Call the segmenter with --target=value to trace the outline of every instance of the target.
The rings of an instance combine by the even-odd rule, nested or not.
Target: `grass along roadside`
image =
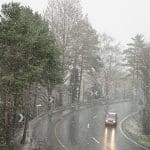
[[[150,149],[150,135],[144,135],[142,132],[142,128],[140,124],[139,123],[139,114],[137,114],[135,115],[130,117],[124,121],[123,126],[122,126],[124,131],[127,135],[129,137],[139,144],[144,146]]]

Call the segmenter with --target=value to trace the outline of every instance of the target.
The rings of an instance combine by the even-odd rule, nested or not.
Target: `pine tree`
[[[53,80],[57,83],[61,80],[60,73],[59,50],[54,37],[53,33],[49,31],[48,23],[37,13],[33,13],[30,8],[21,6],[19,3],[11,3],[2,5],[2,15],[0,25],[0,87],[0,93],[2,101],[4,121],[4,140],[6,144],[10,146],[10,143],[13,137],[14,132],[15,128],[14,124],[16,119],[15,118],[17,109],[22,105],[22,109],[26,116],[26,126],[29,119],[30,110],[29,105],[31,100],[30,97],[31,85],[35,82],[41,83],[43,81],[47,82],[47,80],[52,82]],[[25,140],[25,135],[22,142],[23,144]],[[44,74],[46,74],[46,78],[45,80]]]
[[[139,77],[142,81],[143,85],[141,88],[143,89],[144,100],[144,106],[142,114],[143,115],[142,118],[143,131],[145,134],[149,134],[150,132],[150,96],[149,92],[150,94],[150,63],[149,65],[150,59],[150,48],[149,44],[146,44],[142,35],[138,34],[134,37],[136,38],[132,38],[133,42],[127,45],[130,47],[125,51],[126,57],[128,61],[128,65],[132,68],[133,82],[132,86],[136,86],[135,84],[135,80],[139,79]]]

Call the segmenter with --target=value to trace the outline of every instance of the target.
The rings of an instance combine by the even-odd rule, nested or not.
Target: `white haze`
[[[144,34],[147,40],[149,40],[150,38],[150,10],[149,8],[150,4],[150,0],[82,0],[83,11],[88,14],[89,19],[92,24],[97,31],[101,32],[105,32],[109,35],[113,37],[118,41],[120,41],[124,44],[128,42],[129,42],[131,37],[135,36],[135,34],[140,33]],[[47,4],[47,0],[13,0],[15,2],[19,2],[23,4],[24,5],[30,6],[34,11],[38,11],[42,14],[45,9]],[[0,4],[11,2],[12,0],[0,0]]]

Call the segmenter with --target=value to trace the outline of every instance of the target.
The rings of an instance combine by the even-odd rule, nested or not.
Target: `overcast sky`
[[[100,32],[105,32],[113,37],[118,41],[122,42],[124,44],[128,42],[129,42],[131,37],[135,36],[136,33],[140,33],[144,34],[146,39],[150,41],[150,0],[82,0],[82,5],[84,12],[87,12],[88,14],[89,19],[94,28]],[[46,7],[47,3],[47,0],[14,0],[13,1],[17,1],[22,3],[22,4],[30,6],[33,10],[40,11],[38,12],[42,13]],[[0,5],[3,3],[12,1],[12,0],[0,0]]]

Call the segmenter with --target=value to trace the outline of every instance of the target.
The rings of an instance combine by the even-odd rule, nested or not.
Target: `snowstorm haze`
[[[149,0],[91,0],[93,1],[88,0],[84,0],[83,3],[84,9],[87,13],[88,11],[88,16],[91,21],[93,25],[97,30],[101,32],[105,32],[112,36],[116,39],[124,43],[128,42],[131,37],[135,36],[136,33],[141,33],[145,35],[146,39],[150,39],[150,34],[149,30],[150,22],[148,18],[150,18],[150,12],[149,8],[150,2]]]
[[[125,44],[130,41],[130,38],[134,36],[138,33],[142,33],[145,37],[146,39],[150,39],[150,34],[149,30],[150,22],[149,20],[150,16],[150,9],[149,11],[150,1],[148,0],[82,0],[82,4],[84,13],[87,13],[90,21],[94,27],[95,28],[100,32],[105,32],[113,37],[118,41],[123,42],[121,43]],[[45,9],[47,4],[47,0],[18,0],[14,0],[14,2],[20,2],[25,5],[29,5],[33,10],[38,11],[42,14]],[[1,4],[3,3],[13,1],[11,0],[1,0],[0,3]]]
[[[39,150],[58,150],[62,149],[69,150],[137,150],[150,149],[150,45],[150,10],[149,8],[150,0],[0,0],[0,5],[4,4],[0,12],[0,149],[11,150],[31,150],[35,149]]]

